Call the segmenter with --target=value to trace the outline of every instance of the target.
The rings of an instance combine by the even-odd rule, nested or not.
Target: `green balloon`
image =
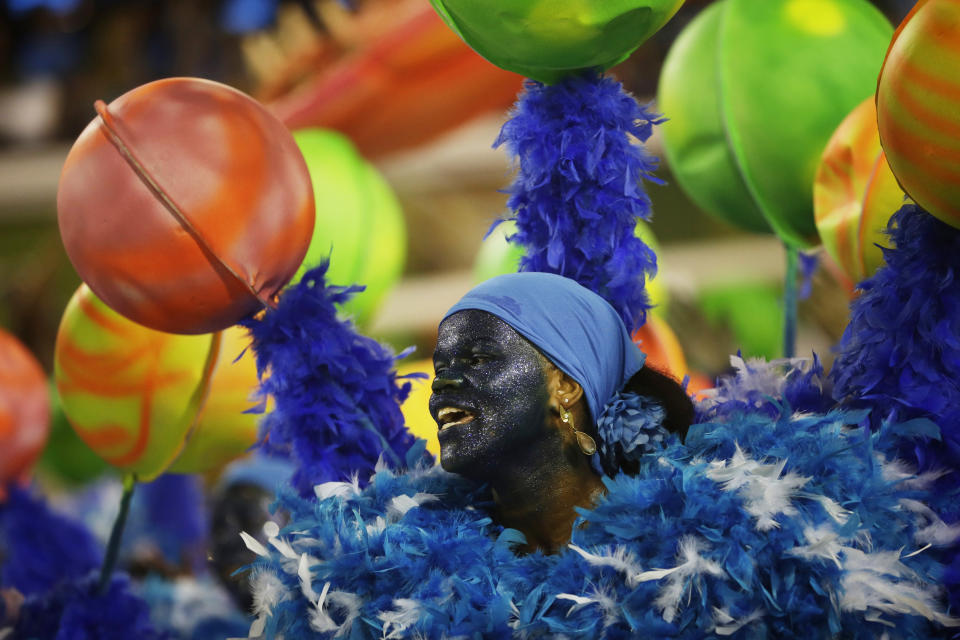
[[[818,243],[812,205],[812,185],[820,156],[831,135],[849,111],[874,92],[880,68],[893,30],[884,16],[865,0],[722,0],[703,10],[676,40],[665,62],[658,91],[660,108],[670,119],[662,128],[666,157],[679,184],[698,205],[720,218],[750,231],[773,231],[788,244],[802,248]]]
[[[448,25],[471,47],[487,60],[500,67],[546,83],[554,83],[570,72],[595,68],[606,69],[622,61],[673,16],[684,0],[431,0],[434,9]]]
[[[499,224],[483,241],[475,259],[473,269],[473,277],[475,282],[481,282],[502,274],[518,272],[519,268],[519,262],[525,252],[523,246],[508,241],[507,237],[516,232],[516,225],[511,219]]]
[[[306,270],[330,257],[327,282],[337,285],[362,284],[367,288],[344,305],[344,311],[352,314],[357,324],[362,326],[370,319],[382,300],[402,275],[406,256],[406,228],[402,209],[389,184],[370,163],[361,157],[350,140],[337,132],[320,129],[305,129],[292,133],[305,159],[313,184],[316,206],[316,220],[312,239],[303,263],[292,281],[298,282]]]
[[[758,283],[732,283],[701,292],[698,296],[699,307],[708,321],[714,326],[726,327],[731,332],[734,341],[732,347],[741,352],[744,357],[761,357],[771,360],[782,355],[783,312],[780,293],[776,287]]]

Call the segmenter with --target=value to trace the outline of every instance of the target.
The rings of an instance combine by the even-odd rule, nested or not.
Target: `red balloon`
[[[50,401],[46,376],[41,366],[27,348],[13,336],[0,329],[0,498],[5,498],[8,483],[24,480],[46,443],[50,427]]]
[[[97,101],[98,115],[77,139],[65,162],[58,189],[58,218],[63,242],[74,267],[100,299],[120,313],[145,326],[167,332],[192,334],[219,331],[266,305],[297,271],[310,242],[314,221],[313,191],[306,165],[288,129],[251,97],[224,85],[201,79],[173,78],[149,83],[130,91],[107,106]]]

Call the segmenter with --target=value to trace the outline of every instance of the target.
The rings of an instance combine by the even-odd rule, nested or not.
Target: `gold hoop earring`
[[[562,422],[569,425],[575,436],[580,450],[586,455],[593,455],[597,449],[596,442],[590,435],[576,429],[572,413],[561,403],[560,408],[560,415]]]

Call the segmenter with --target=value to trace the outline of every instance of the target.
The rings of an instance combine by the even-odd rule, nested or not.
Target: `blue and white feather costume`
[[[589,510],[581,510],[567,551],[551,556],[513,552],[522,534],[495,526],[486,511],[491,499],[485,490],[440,469],[419,467],[402,474],[381,468],[364,490],[355,482],[333,482],[315,486],[316,501],[287,494],[278,503],[292,515],[288,527],[270,530],[270,546],[250,545],[260,556],[253,566],[256,616],[250,636],[273,638],[394,638],[513,637],[626,638],[779,637],[938,638],[959,621],[943,610],[937,548],[954,540],[960,532],[944,525],[934,511],[958,496],[932,495],[924,490],[934,476],[915,476],[894,455],[907,439],[936,436],[937,426],[926,420],[884,425],[871,433],[865,411],[798,412],[784,398],[788,395],[822,396],[822,377],[796,363],[742,364],[740,372],[700,409],[706,421],[692,427],[684,445],[673,437],[642,461],[639,475],[603,479],[608,492]]]

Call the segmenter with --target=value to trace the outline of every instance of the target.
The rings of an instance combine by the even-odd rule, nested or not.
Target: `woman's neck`
[[[569,542],[576,517],[575,507],[591,507],[596,496],[605,490],[600,478],[592,469],[586,456],[561,440],[550,439],[536,451],[526,451],[512,467],[509,475],[499,477],[491,482],[495,506],[494,516],[499,524],[522,531],[527,540],[526,551],[541,550],[546,553],[555,553]]]

